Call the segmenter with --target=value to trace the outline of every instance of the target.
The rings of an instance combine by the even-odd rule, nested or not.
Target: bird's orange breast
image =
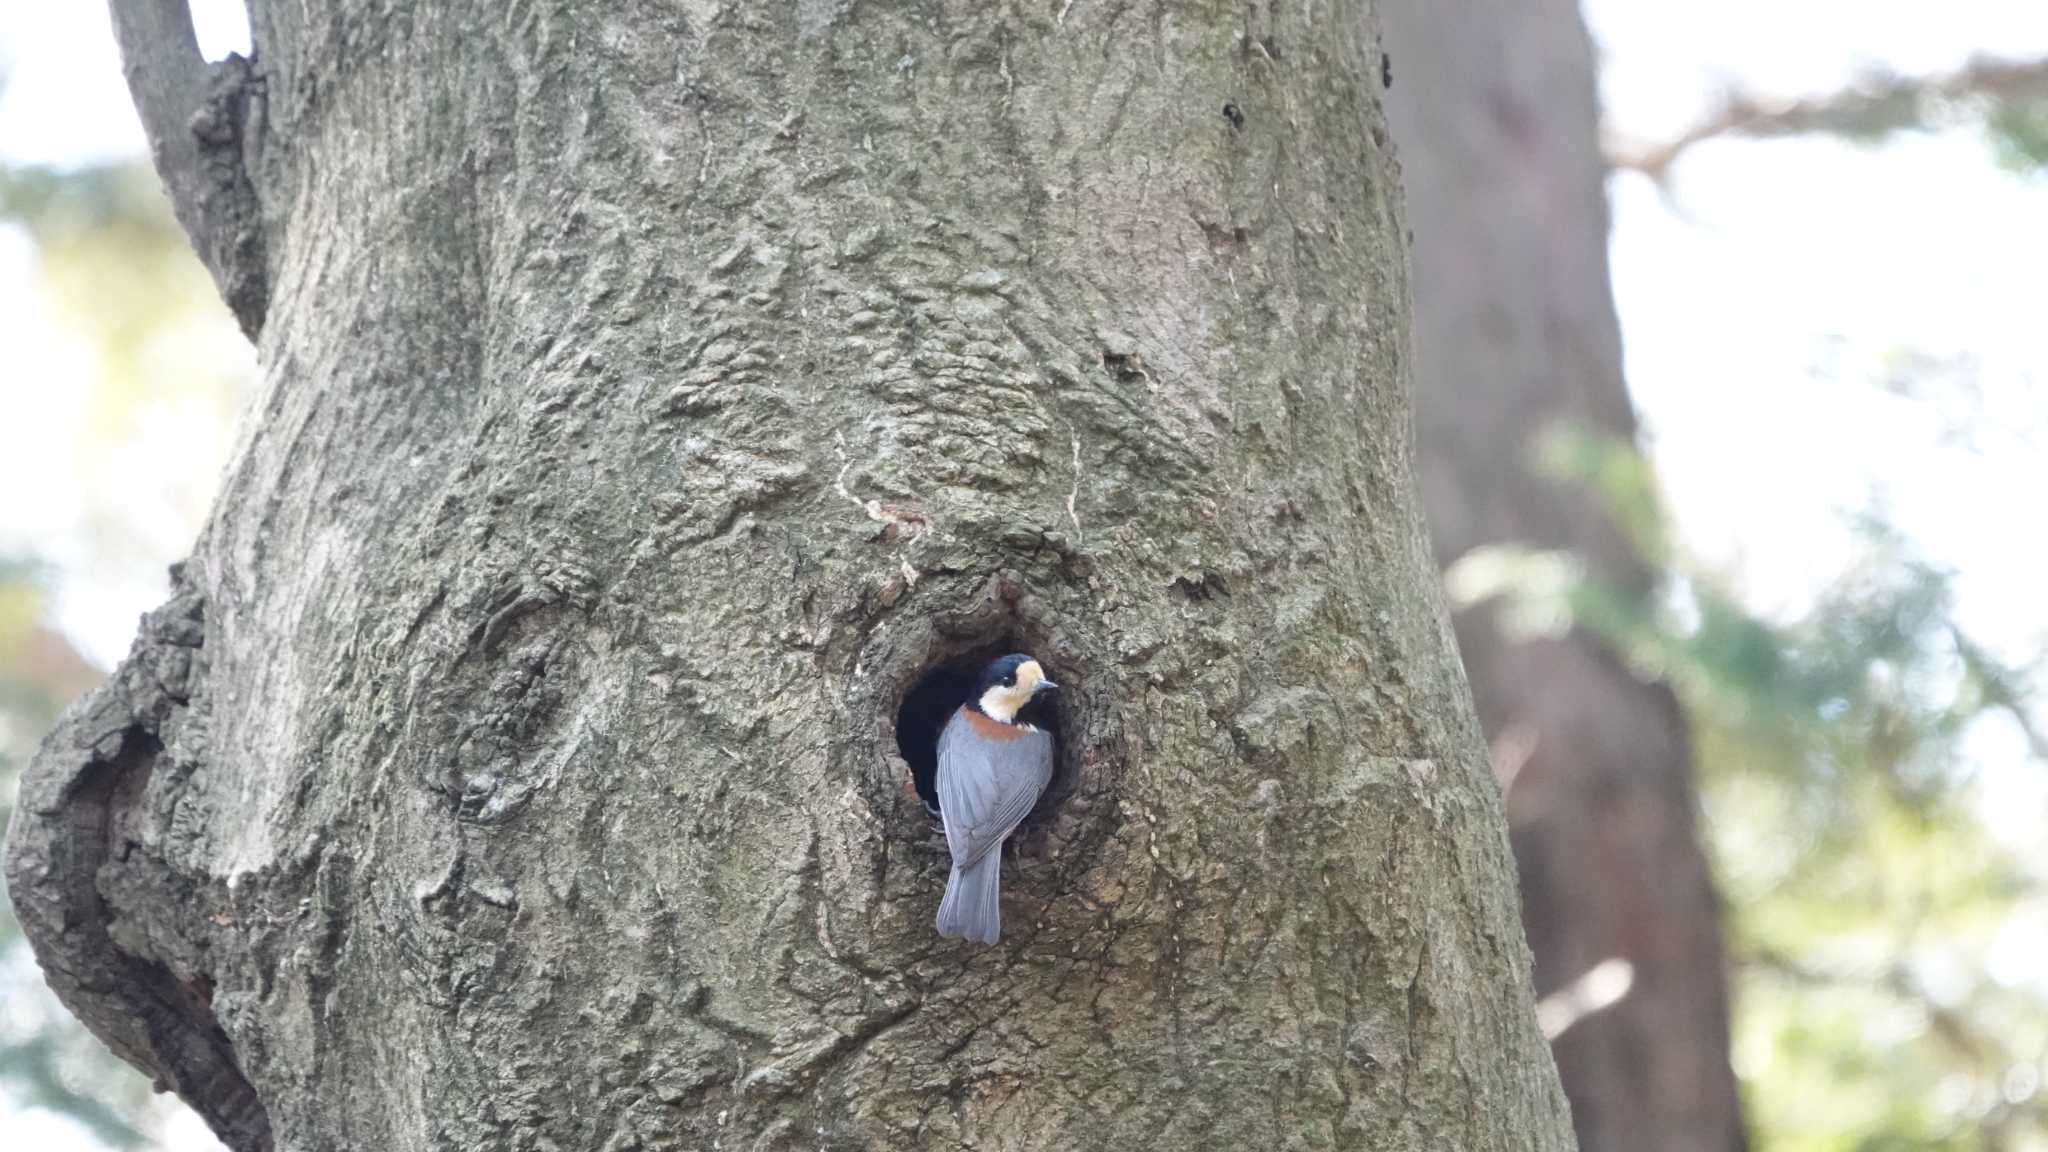
[[[975,734],[985,739],[1000,742],[1008,742],[1020,739],[1027,731],[1023,726],[1002,723],[971,707],[963,707],[961,710]]]

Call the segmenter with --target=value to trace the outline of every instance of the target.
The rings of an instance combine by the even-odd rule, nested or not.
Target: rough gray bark
[[[125,667],[51,737],[25,786],[9,855],[13,892],[52,981],[89,1026],[196,1104],[235,1148],[1566,1148],[1569,1124],[1532,1008],[1503,821],[1440,604],[1410,474],[1400,207],[1359,6],[1126,4],[340,3],[323,8],[253,3],[261,135],[251,176],[266,222],[265,388],[213,519]],[[931,926],[948,859],[891,740],[897,702],[936,664],[1012,647],[1033,651],[1068,690],[1058,774],[1005,877],[1006,939],[989,951],[937,939]]]
[[[1632,440],[1636,425],[1626,390],[1606,256],[1608,231],[1592,49],[1575,0],[1488,3],[1477,0],[1397,0],[1383,14],[1397,82],[1388,100],[1414,225],[1415,371],[1421,485],[1439,559],[1447,565],[1477,546],[1502,542],[1574,551],[1603,584],[1643,596],[1652,576],[1590,495],[1544,476],[1534,462],[1535,437],[1558,424]],[[1627,960],[1634,979],[1623,1001],[1573,1024],[1554,1047],[1584,1152],[1727,1152],[1745,1143],[1729,1048],[1724,956],[1717,906],[1696,824],[1686,723],[1668,687],[1639,680],[1603,642],[1581,630],[1555,640],[1506,636],[1489,605],[1459,613],[1456,630],[1484,729],[1502,750],[1509,815],[1539,993],[1550,996],[1610,958]]]

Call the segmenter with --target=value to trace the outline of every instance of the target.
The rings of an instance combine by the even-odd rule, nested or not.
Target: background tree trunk
[[[1646,596],[1652,576],[1593,497],[1543,474],[1535,462],[1536,436],[1557,425],[1632,442],[1636,426],[1626,391],[1606,259],[1608,231],[1593,52],[1575,0],[1539,0],[1514,4],[1393,0],[1383,13],[1396,83],[1387,100],[1411,207],[1418,442],[1422,488],[1439,560],[1446,566],[1475,547],[1499,542],[1573,551],[1602,584]],[[1559,993],[1607,959],[1626,960],[1633,980],[1619,1004],[1574,1023],[1554,1047],[1584,1152],[1726,1152],[1745,1143],[1729,1052],[1726,986],[1718,910],[1698,835],[1685,720],[1667,686],[1640,681],[1604,643],[1580,629],[1558,640],[1506,636],[1489,605],[1459,613],[1456,631],[1485,730],[1498,750],[1539,994]]]
[[[261,328],[266,387],[211,524],[125,666],[53,734],[24,786],[8,859],[15,898],[52,981],[88,1025],[196,1105],[235,1148],[1568,1148],[1565,1106],[1533,1016],[1503,820],[1444,619],[1410,474],[1399,192],[1376,102],[1381,63],[1357,6],[866,4],[288,4],[252,4],[257,63],[219,68],[200,118],[202,163],[246,165],[212,184],[234,209],[183,214],[196,228],[262,226],[261,237],[199,237],[219,276]],[[1006,871],[1006,939],[984,951],[934,936],[947,855],[893,742],[898,702],[934,667],[1027,648],[1069,689],[1057,778]]]

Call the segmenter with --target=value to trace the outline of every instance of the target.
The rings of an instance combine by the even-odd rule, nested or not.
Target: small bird
[[[938,934],[994,944],[1000,933],[1000,846],[1029,812],[1051,779],[1055,747],[1050,733],[1018,719],[1018,712],[1040,692],[1059,688],[1028,655],[1012,654],[994,661],[982,671],[973,697],[955,712],[941,734],[937,747],[937,793],[953,865],[937,918]]]

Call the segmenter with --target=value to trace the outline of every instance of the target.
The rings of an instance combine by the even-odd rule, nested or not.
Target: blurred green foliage
[[[2002,166],[2021,173],[2048,167],[2048,61],[2005,61],[1980,56],[1952,74],[1928,76],[1874,75],[1834,96],[1811,100],[1761,119],[1773,128],[1756,134],[1824,133],[1869,144],[1882,143],[1900,132],[1938,130],[1953,123],[1981,124]]]
[[[1506,627],[1554,632],[1579,625],[1602,635],[1645,676],[1669,679],[1684,701],[1694,737],[1705,829],[1726,909],[1736,1000],[1734,1050],[1757,1147],[1771,1152],[2038,1148],[2048,1141],[2048,1102],[2039,1089],[2048,1046],[2048,974],[2033,964],[2048,932],[2038,861],[2003,837],[1988,818],[2015,776],[2037,775],[2046,759],[2032,725],[2028,677],[1996,660],[1957,626],[1951,577],[1923,562],[1881,521],[1863,522],[1861,558],[1793,621],[1766,620],[1670,544],[1649,468],[1634,448],[1563,430],[1542,438],[1542,467],[1588,486],[1663,575],[1660,594],[1647,600],[1599,585],[1570,556],[1505,548],[1480,549],[1451,567],[1446,584],[1456,603],[1496,602]],[[2022,814],[2036,836],[2048,828],[2048,811]]]
[[[0,1086],[23,1104],[56,1110],[80,1122],[105,1143],[120,1148],[139,1147],[145,1140],[139,1121],[151,1095],[146,1080],[114,1058],[66,1014],[41,980],[8,903],[0,901]],[[59,635],[45,626],[46,608],[39,565],[20,558],[0,557],[0,823],[10,816],[20,774],[39,739],[71,697],[88,688],[98,675]]]
[[[91,393],[91,430],[107,440],[119,440],[161,394],[166,381],[155,351],[191,312],[217,310],[213,285],[169,211],[157,179],[146,164],[119,164],[66,170],[0,167],[0,220],[23,226],[35,243],[40,289],[61,318],[88,338],[99,359],[99,374]],[[217,388],[223,421],[233,419],[234,388]]]
[[[209,354],[225,315],[145,163],[60,170],[0,166],[0,226],[19,228],[34,242],[37,288],[56,319],[92,349],[96,368],[89,387],[82,449],[117,453],[134,440],[140,422],[170,403],[205,412],[227,426],[247,375],[246,359]],[[20,1105],[47,1108],[74,1119],[112,1148],[135,1148],[146,1144],[164,1115],[144,1077],[113,1056],[71,1018],[43,983],[8,904],[0,900],[0,1089]],[[48,622],[48,573],[30,557],[0,558],[0,820],[10,812],[20,772],[63,706],[99,679],[95,671]],[[52,477],[51,482],[81,487],[95,550],[134,559],[137,517],[162,521],[166,501],[138,500],[125,474]],[[195,481],[162,471],[169,507],[191,507],[217,465],[202,458]]]
[[[2003,102],[1993,108],[1985,123],[2001,165],[2012,171],[2027,173],[2048,169],[2048,98]]]

